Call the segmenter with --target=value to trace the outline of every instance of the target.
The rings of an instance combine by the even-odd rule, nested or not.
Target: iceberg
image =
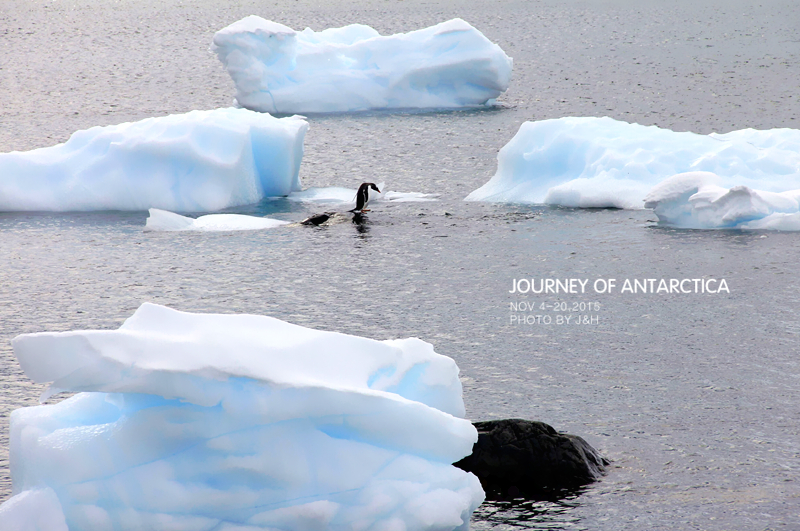
[[[715,174],[708,172],[689,172],[670,177],[653,188],[645,198],[645,207],[653,209],[661,223],[681,228],[712,229],[724,228],[765,229],[791,231],[800,230],[800,190],[792,190],[779,193],[756,190],[740,185],[728,188],[718,185],[723,180]]]
[[[700,171],[715,173],[720,178],[719,185],[727,187],[742,186],[772,192],[780,192],[800,188],[800,130],[778,129],[763,131],[748,129],[722,134],[702,135],[628,123],[608,118],[569,117],[524,123],[513,139],[499,151],[497,172],[486,184],[469,194],[465,200],[519,203],[539,203],[578,208],[641,208],[650,189],[665,179],[677,174]]]
[[[62,508],[54,491],[49,488],[27,490],[13,497],[0,506],[0,523],[3,531],[69,531],[64,517]]]
[[[0,530],[16,522],[50,518],[51,527],[25,527],[45,531],[61,531],[61,517],[71,531],[198,530],[467,530],[470,514],[484,499],[478,478],[451,465],[471,452],[478,433],[464,415],[458,369],[453,360],[435,353],[432,346],[416,338],[380,341],[331,332],[313,330],[264,316],[193,314],[145,303],[117,330],[26,334],[13,339],[14,352],[26,374],[36,382],[51,383],[44,397],[63,390],[79,393],[56,404],[18,409],[11,414],[10,453],[14,496],[0,507]],[[38,506],[29,500],[36,496],[48,503]]]
[[[153,208],[182,212],[205,212],[257,202],[268,196],[286,195],[301,188],[299,169],[303,154],[303,140],[309,124],[301,117],[295,116],[281,119],[243,109],[230,108],[192,112],[103,127],[96,127],[76,132],[63,144],[29,151],[0,154],[0,211],[42,211],[145,210]]]
[[[235,83],[237,103],[244,108],[271,113],[319,113],[408,108],[458,108],[490,104],[509,87],[513,61],[495,44],[465,21],[454,19],[425,29],[389,36],[381,36],[371,27],[357,24],[315,32],[308,28],[300,33],[284,25],[252,15],[232,24],[214,34],[211,50],[215,52]]]
[[[268,229],[290,224],[290,222],[269,218],[235,214],[211,214],[193,218],[180,215],[172,212],[151,208],[144,228],[144,232],[165,231],[198,231],[202,232],[256,230]]]

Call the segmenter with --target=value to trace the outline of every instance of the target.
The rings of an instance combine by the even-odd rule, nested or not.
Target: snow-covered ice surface
[[[287,199],[291,201],[298,201],[307,203],[355,205],[357,190],[343,187],[315,187],[298,192],[294,192],[288,195]],[[382,191],[378,194],[370,190],[370,204],[384,202],[394,203],[409,202],[422,202],[437,201],[438,194],[429,194],[418,192],[399,192],[387,190],[385,183],[377,183],[377,187]]]
[[[467,529],[470,514],[484,498],[477,478],[450,465],[471,452],[478,433],[464,415],[458,369],[452,359],[435,353],[431,345],[418,339],[377,341],[338,333],[313,330],[264,316],[192,314],[146,303],[117,330],[27,334],[14,338],[13,349],[25,373],[37,383],[51,382],[48,393],[78,390],[78,394],[57,404],[15,410],[11,422],[11,463],[15,494],[0,511],[35,494],[51,501],[47,507],[56,511],[59,502],[70,531],[110,529],[234,530],[281,529]],[[29,510],[29,519],[42,518],[42,509]]]
[[[653,188],[645,198],[645,207],[654,209],[661,223],[684,228],[733,228],[787,230],[800,230],[800,190],[791,190],[778,193],[755,190],[745,186],[737,186],[726,188],[717,184],[723,180],[718,176],[709,172],[691,172],[676,175],[665,180]]]
[[[237,103],[246,108],[273,113],[317,113],[408,108],[459,108],[489,104],[509,87],[513,62],[499,46],[489,41],[483,34],[461,19],[455,19],[409,33],[382,37],[372,27],[357,24],[315,32],[308,28],[300,32],[251,14],[214,34],[212,47],[235,82]]]
[[[289,222],[271,218],[234,214],[209,214],[196,218],[192,218],[164,210],[151,208],[143,231],[228,231],[269,229],[289,224]]]
[[[538,203],[581,208],[642,208],[644,199],[651,188],[667,178],[680,173],[700,171],[716,173],[720,179],[718,185],[728,187],[741,186],[773,192],[779,192],[800,188],[800,130],[786,128],[761,131],[748,129],[722,134],[702,135],[628,123],[608,118],[567,117],[533,122],[525,122],[511,141],[499,151],[497,173],[485,184],[467,196],[466,200],[523,203]]]
[[[76,132],[63,144],[29,151],[0,154],[0,211],[146,210],[152,207],[175,211],[210,211],[257,202],[266,196],[286,195],[300,189],[299,169],[303,154],[303,142],[308,123],[300,117],[278,118],[244,109],[227,108],[178,114],[104,127],[96,127]]]

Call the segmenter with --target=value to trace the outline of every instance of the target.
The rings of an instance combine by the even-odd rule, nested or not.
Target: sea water
[[[483,505],[472,520],[474,529],[794,529],[800,521],[798,364],[796,352],[800,336],[797,235],[786,233],[678,230],[659,227],[651,211],[581,210],[462,202],[463,198],[494,175],[496,154],[524,121],[565,116],[597,116],[702,133],[746,128],[800,127],[800,105],[795,94],[800,44],[793,39],[799,8],[788,2],[768,2],[759,8],[742,4],[585,2],[427,3],[412,1],[361,4],[298,2],[224,4],[201,2],[8,2],[0,16],[0,33],[6,52],[0,60],[0,151],[23,150],[63,142],[75,129],[231,104],[234,86],[207,47],[215,30],[252,13],[293,27],[322,29],[360,21],[386,33],[408,31],[460,16],[515,58],[512,84],[499,109],[482,111],[311,116],[301,177],[305,186],[357,186],[361,181],[386,182],[393,190],[441,194],[438,202],[375,205],[363,223],[219,233],[143,233],[146,213],[0,214],[0,410],[6,422],[11,409],[36,404],[42,388],[23,377],[8,341],[22,332],[116,328],[147,300],[186,311],[266,314],[301,325],[382,339],[417,335],[459,364],[469,419],[529,417],[582,436],[613,462],[604,480],[556,501],[500,501]],[[731,293],[621,293],[624,280],[724,279]],[[327,207],[278,199],[228,211],[296,221]],[[588,279],[586,293],[509,294],[516,279]],[[0,430],[0,500],[11,496],[5,421]],[[603,294],[591,289],[597,279],[616,280],[617,289]],[[525,320],[512,322],[512,303],[526,307]]]

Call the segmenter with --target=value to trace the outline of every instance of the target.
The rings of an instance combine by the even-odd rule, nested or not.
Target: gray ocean
[[[696,133],[800,126],[800,5],[793,1],[614,1],[370,0],[360,1],[0,0],[0,153],[63,143],[74,130],[232,104],[233,83],[208,47],[215,31],[251,13],[302,30],[366,23],[384,34],[409,31],[457,17],[467,20],[514,58],[512,85],[497,109],[420,113],[369,113],[311,117],[301,175],[304,186],[357,186],[361,181],[386,182],[391,190],[440,194],[439,202],[375,204],[365,223],[233,233],[143,233],[147,213],[0,213],[0,502],[12,495],[8,456],[8,416],[14,408],[37,404],[42,388],[23,376],[9,340],[26,332],[115,328],[145,300],[187,311],[266,314],[305,326],[383,339],[416,336],[429,342],[460,365],[468,416],[474,420],[513,417],[536,419],[585,438],[612,462],[603,480],[561,501],[488,502],[474,515],[473,529],[646,530],[800,530],[800,272],[800,234],[786,233],[676,230],[659,226],[650,211],[588,210],[463,202],[464,197],[495,174],[497,153],[525,121],[571,116],[600,116]],[[639,279],[725,279],[731,293],[523,295],[509,293],[515,278]],[[229,211],[297,221],[318,210],[279,199]],[[551,324],[512,322],[512,303],[547,304]],[[589,323],[556,324],[558,315],[589,315]]]

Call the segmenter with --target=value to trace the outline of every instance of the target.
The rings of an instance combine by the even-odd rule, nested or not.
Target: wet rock
[[[473,453],[453,465],[477,475],[489,496],[550,496],[560,491],[576,489],[600,478],[609,462],[581,437],[557,432],[554,428],[542,422],[516,419],[473,422],[479,433],[479,437],[473,448]]]

